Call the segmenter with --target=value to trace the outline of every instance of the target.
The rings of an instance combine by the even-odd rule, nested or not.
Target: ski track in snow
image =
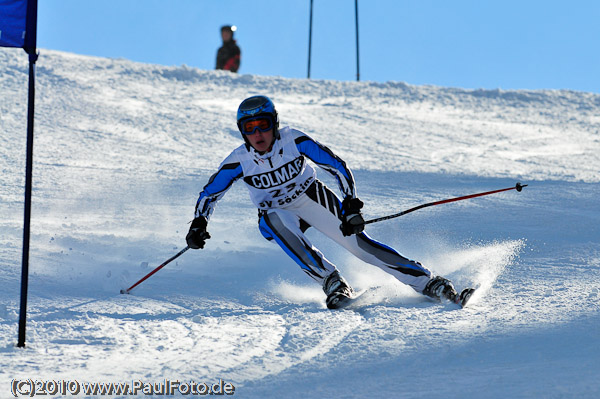
[[[36,128],[27,348],[15,349],[19,303],[27,76],[26,56],[20,50],[0,50],[0,212],[0,282],[0,398],[8,395],[12,378],[122,382],[141,380],[157,383],[165,378],[213,383],[221,378],[237,386],[234,397],[425,397],[442,392],[449,397],[599,397],[600,335],[600,188],[600,95],[568,91],[463,90],[399,83],[310,81],[151,65],[43,50],[38,62]],[[474,286],[479,288],[467,309],[429,301],[376,268],[361,263],[312,231],[308,233],[357,290],[372,288],[357,308],[332,312],[325,308],[323,293],[279,249],[262,239],[256,227],[256,214],[241,183],[235,185],[217,207],[209,228],[212,237],[204,251],[189,251],[127,295],[117,294],[181,249],[198,192],[227,153],[241,142],[235,126],[235,111],[242,98],[264,92],[275,100],[283,123],[298,127],[335,150],[353,168],[368,219],[436,200],[511,186],[517,181],[531,184],[520,193],[510,192],[431,208],[367,227],[368,233],[454,281],[457,287]],[[337,185],[319,170],[320,179],[333,188]]]

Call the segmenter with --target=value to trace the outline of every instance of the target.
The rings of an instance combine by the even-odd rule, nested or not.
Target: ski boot
[[[473,288],[465,288],[456,298],[454,302],[458,304],[463,308],[465,307],[471,298],[471,297],[475,291],[475,289]]]
[[[452,283],[447,279],[440,276],[436,276],[429,281],[423,290],[423,294],[439,301],[446,299],[453,302],[458,303],[457,300],[458,295]]]
[[[324,279],[323,290],[327,296],[326,303],[328,309],[336,309],[341,307],[349,301],[351,300],[354,292],[352,288],[348,284],[337,270]]]

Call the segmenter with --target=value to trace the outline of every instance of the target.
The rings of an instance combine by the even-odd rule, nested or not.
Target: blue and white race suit
[[[271,152],[260,154],[247,144],[241,145],[226,158],[201,192],[196,205],[195,217],[203,216],[209,219],[217,202],[237,180],[242,179],[246,184],[253,202],[259,210],[259,229],[266,239],[273,240],[311,277],[321,284],[336,268],[309,240],[304,233],[308,227],[314,227],[364,261],[379,267],[394,276],[400,281],[413,287],[417,292],[421,292],[432,277],[431,272],[419,263],[405,258],[392,248],[374,240],[365,233],[345,237],[340,230],[341,201],[332,191],[316,178],[316,171],[306,160],[311,161],[332,175],[336,179],[342,196],[356,198],[356,190],[353,175],[344,162],[327,148],[300,131],[286,127],[280,130],[280,137],[275,140]]]

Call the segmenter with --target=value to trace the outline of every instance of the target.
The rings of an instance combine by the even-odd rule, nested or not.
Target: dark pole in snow
[[[355,15],[356,37],[356,72],[357,70],[356,76],[356,80],[359,81],[360,80],[359,59],[359,32],[358,11],[358,0],[355,0]]]
[[[26,36],[24,48],[29,56],[29,84],[28,107],[27,132],[26,169],[25,194],[24,215],[23,244],[21,286],[20,312],[19,321],[18,341],[17,347],[25,347],[26,327],[26,317],[28,286],[29,264],[30,225],[31,209],[32,181],[33,155],[34,125],[35,106],[34,108],[35,94],[35,66],[38,56],[36,47],[37,21],[37,0],[30,0],[27,4],[27,13]]]
[[[309,33],[308,54],[308,63],[307,74],[307,78],[310,79],[311,63],[311,57],[312,37],[312,25],[313,5],[313,0],[310,0],[310,6],[309,27]]]
[[[33,155],[33,133],[34,111],[35,85],[35,60],[32,61],[30,54],[29,75],[29,90],[28,111],[27,134],[26,167],[25,197],[24,212],[23,246],[22,259],[21,289],[20,312],[19,322],[18,347],[25,347],[26,316],[28,285],[29,262],[30,227],[31,207],[32,177]]]

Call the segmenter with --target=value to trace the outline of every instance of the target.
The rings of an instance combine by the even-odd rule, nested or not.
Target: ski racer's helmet
[[[278,114],[272,101],[268,97],[260,95],[256,96],[253,96],[246,99],[239,105],[237,113],[237,125],[244,140],[248,143],[247,139],[243,131],[242,123],[247,120],[263,116],[267,116],[271,119],[274,139],[279,139],[279,125]]]

